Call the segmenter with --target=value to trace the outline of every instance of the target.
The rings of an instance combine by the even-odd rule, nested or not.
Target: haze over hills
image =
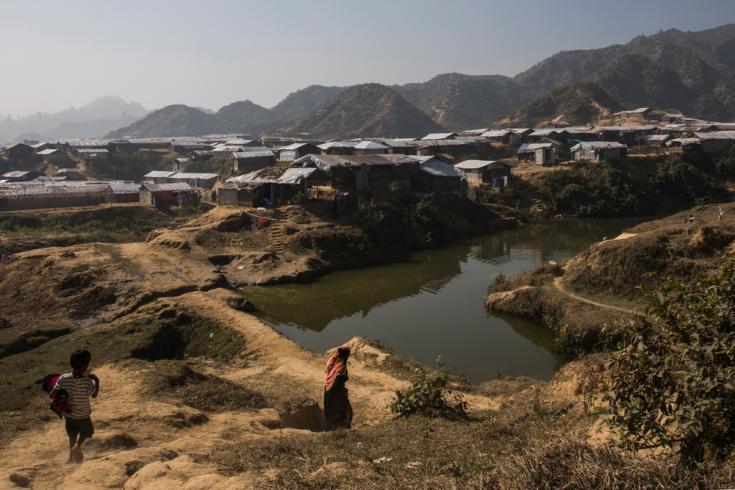
[[[722,121],[735,119],[735,25],[731,24],[699,32],[664,31],[651,36],[640,36],[625,44],[596,49],[559,52],[514,77],[498,75],[468,75],[453,73],[439,75],[425,82],[391,86],[392,90],[425,114],[439,127],[455,130],[483,127],[501,119],[522,122],[546,120],[562,115],[577,122],[587,115],[603,114],[609,109],[643,106],[680,111],[690,116]],[[354,128],[377,130],[394,128],[401,115],[384,107],[385,90],[361,90],[353,93],[349,99],[354,108],[347,108],[345,99],[325,109],[324,105],[344,94],[348,88],[313,85],[291,94],[273,108],[267,109],[247,101],[222,108],[210,120],[195,112],[181,113],[179,106],[165,107],[161,117],[154,114],[130,126],[110,133],[112,137],[172,136],[194,131],[193,135],[216,132],[242,132],[251,134],[296,132],[344,138],[354,134]],[[418,127],[425,125],[411,109],[405,119]],[[583,106],[583,100],[593,104],[589,113]],[[369,107],[379,108],[369,114]],[[571,86],[575,89],[554,90]],[[175,120],[180,127],[170,125]]]
[[[346,87],[329,87],[318,85],[313,85],[290,94],[275,106],[269,109],[256,104],[249,100],[235,102],[220,108],[217,112],[181,105],[170,105],[153,112],[146,117],[127,126],[108,132],[107,137],[112,138],[186,136],[195,136],[219,133],[243,133],[255,136],[274,129],[315,109],[343,91]]]
[[[99,137],[114,129],[131,123],[145,116],[148,112],[142,105],[136,102],[128,102],[117,96],[102,96],[79,108],[74,107],[55,113],[38,113],[16,118],[8,117],[0,120],[0,142],[11,142],[23,139],[41,139],[45,140],[66,139],[85,137]]]
[[[354,86],[337,95],[318,108],[274,131],[278,134],[293,136],[306,135],[325,139],[343,137],[377,136],[400,137],[416,137],[444,129],[419,109],[407,101],[396,91],[384,85],[372,83]]]

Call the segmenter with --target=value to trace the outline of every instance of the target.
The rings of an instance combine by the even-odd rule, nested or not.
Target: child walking
[[[82,444],[93,435],[94,429],[91,417],[91,409],[89,397],[96,398],[99,392],[100,383],[96,375],[87,373],[92,358],[91,353],[85,349],[79,349],[72,352],[70,358],[70,365],[73,371],[60,375],[50,394],[51,399],[54,400],[56,395],[63,389],[68,395],[69,412],[64,413],[66,431],[69,438],[69,462],[79,462],[83,461]]]

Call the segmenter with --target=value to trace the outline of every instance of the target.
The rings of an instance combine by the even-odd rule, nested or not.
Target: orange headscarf
[[[338,376],[342,375],[347,376],[348,373],[347,368],[347,359],[350,353],[350,349],[348,345],[344,345],[337,348],[334,354],[328,359],[325,369],[325,389],[330,390],[333,386]]]

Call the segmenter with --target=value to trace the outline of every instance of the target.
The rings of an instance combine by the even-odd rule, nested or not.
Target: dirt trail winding
[[[562,294],[569,297],[574,300],[580,302],[601,308],[617,311],[626,314],[634,316],[646,316],[643,312],[633,309],[599,302],[586,298],[568,290],[562,283],[563,277],[558,277],[553,280],[553,287]]]

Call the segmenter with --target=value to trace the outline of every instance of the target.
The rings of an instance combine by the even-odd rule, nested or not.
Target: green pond
[[[566,219],[529,225],[468,241],[463,244],[414,254],[410,261],[375,267],[331,273],[314,283],[244,288],[242,293],[258,307],[260,317],[278,331],[305,347],[320,352],[341,344],[356,335],[376,339],[396,352],[435,367],[438,356],[446,369],[479,382],[503,375],[525,375],[549,380],[563,361],[554,349],[554,338],[550,331],[535,322],[506,315],[488,314],[484,308],[484,297],[493,278],[500,273],[514,275],[550,260],[564,261],[603,237],[613,237],[642,219]]]

